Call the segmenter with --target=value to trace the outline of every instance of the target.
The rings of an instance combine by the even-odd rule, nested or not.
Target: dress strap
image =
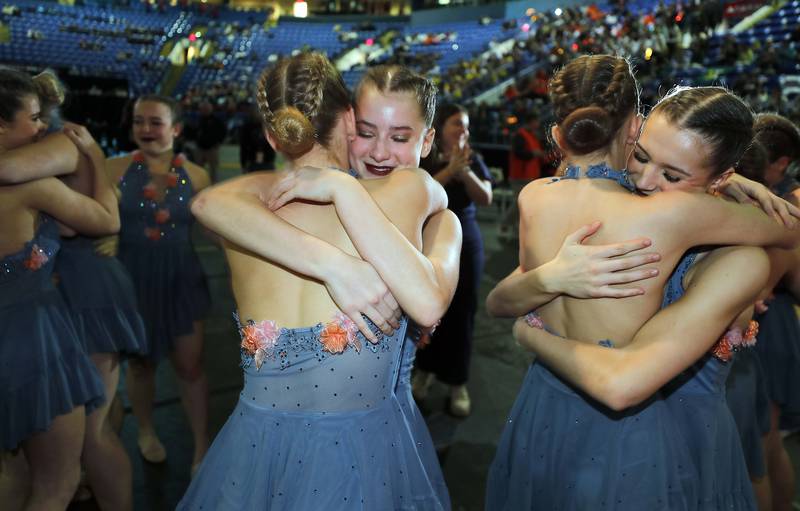
[[[635,192],[636,188],[630,179],[629,172],[625,169],[621,170],[616,170],[610,167],[605,163],[601,163],[594,165],[590,165],[586,171],[584,177],[591,179],[608,179],[616,182],[629,191]],[[573,165],[568,165],[564,172],[559,179],[579,179],[581,176],[581,167]]]

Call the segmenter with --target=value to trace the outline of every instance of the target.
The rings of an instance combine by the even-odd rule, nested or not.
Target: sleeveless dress
[[[756,510],[756,505],[736,424],[726,402],[726,380],[731,366],[730,359],[733,354],[731,349],[718,351],[723,339],[707,354],[662,388],[665,401],[687,443],[698,475],[698,510]],[[665,286],[662,308],[678,300],[684,293],[683,279],[696,258],[697,253],[689,252],[680,262]]]
[[[61,240],[61,247],[55,267],[59,282],[59,288],[70,308],[77,331],[89,354],[102,353],[140,354],[146,350],[144,323],[138,311],[133,284],[126,270],[116,258],[103,256],[97,253],[94,247],[95,239],[81,236]]]
[[[21,250],[0,259],[0,442],[0,450],[12,450],[34,433],[46,431],[55,417],[71,412],[76,406],[84,406],[87,414],[104,401],[104,387],[75,330],[67,307],[53,282],[52,276],[59,245],[58,228],[54,219],[40,214],[40,224],[33,238]]]
[[[414,335],[406,317],[392,336],[383,336],[374,325],[370,325],[380,340],[376,345],[367,341],[347,319],[340,315],[333,321],[307,328],[280,328],[270,321],[240,325],[245,384],[236,408],[217,436],[178,508],[188,510],[402,510],[450,510],[449,499],[430,436],[411,398],[408,375],[412,361]]]
[[[763,437],[770,431],[770,421],[769,398],[766,387],[764,371],[757,353],[753,350],[744,350],[737,353],[733,361],[726,383],[726,401],[736,424],[750,477],[762,477],[766,475],[766,470],[763,445]]]
[[[121,225],[118,257],[130,274],[135,287],[139,309],[145,324],[148,345],[147,356],[157,362],[174,348],[176,337],[193,333],[193,322],[205,318],[210,307],[210,297],[205,275],[191,242],[191,229],[194,222],[189,206],[193,193],[190,177],[182,165],[182,156],[176,156],[170,171],[165,177],[164,195],[162,200],[158,200],[158,192],[142,156],[134,152],[133,160],[120,182],[120,211]]]
[[[784,290],[775,290],[775,297],[769,304],[769,310],[758,318],[760,325],[759,342],[756,346],[756,351],[764,368],[767,389],[770,400],[778,405],[781,411],[780,424],[774,426],[783,429],[793,429],[800,428],[800,393],[796,389],[800,388],[800,327],[794,306],[796,300]],[[773,193],[787,199],[800,185],[791,172],[787,172],[783,180],[773,187]]]
[[[619,412],[610,409],[563,381],[540,361],[534,361],[528,370],[501,437],[487,479],[486,511],[548,510],[554,511],[613,510],[696,510],[695,472],[684,440],[664,401],[658,393],[639,405]],[[586,177],[612,179],[631,190],[626,173],[616,171],[604,165],[590,166]],[[562,179],[578,178],[579,169],[570,166]]]

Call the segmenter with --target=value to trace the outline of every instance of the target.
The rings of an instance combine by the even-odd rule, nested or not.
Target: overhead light
[[[308,16],[308,5],[306,1],[302,0],[296,0],[293,6],[293,16],[300,18],[304,18]]]

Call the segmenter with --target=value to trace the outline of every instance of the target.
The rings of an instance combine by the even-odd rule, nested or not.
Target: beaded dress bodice
[[[57,223],[49,216],[41,215],[39,225],[32,239],[26,243],[22,249],[0,259],[0,306],[9,303],[17,303],[27,298],[34,298],[41,293],[55,288],[52,279],[55,257],[60,247]]]
[[[193,192],[191,179],[183,165],[183,159],[180,155],[176,156],[168,173],[157,177],[150,172],[142,156],[135,152],[131,164],[121,179],[119,185],[121,193],[120,204],[120,216],[121,222],[120,239],[121,243],[139,243],[186,242],[190,240],[191,227],[194,220],[189,207]]]

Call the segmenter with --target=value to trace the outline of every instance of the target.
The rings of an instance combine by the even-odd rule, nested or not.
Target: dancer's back
[[[738,228],[730,212],[753,214],[753,220],[764,220],[764,233],[773,228],[772,221],[755,208],[746,209],[702,194],[667,192],[648,197],[635,196],[611,179],[563,179],[553,183],[548,180],[536,181],[524,190],[520,201],[522,218],[520,255],[523,268],[533,268],[553,259],[566,236],[580,227],[595,221],[602,221],[603,227],[586,243],[603,245],[623,238],[648,237],[652,242],[652,246],[661,256],[661,260],[652,266],[660,271],[658,276],[634,284],[645,289],[645,295],[621,300],[607,298],[586,300],[560,296],[538,310],[544,321],[554,332],[590,343],[609,338],[617,347],[627,344],[641,325],[659,309],[664,285],[672,270],[687,249],[700,243],[719,244],[736,241]]]
[[[322,283],[289,271],[280,266],[253,255],[229,243],[226,250],[231,270],[233,289],[240,317],[243,321],[269,319],[281,327],[307,326],[330,320],[339,311]],[[364,180],[363,184],[389,219],[416,248],[421,248],[421,227],[431,211],[432,181],[420,171],[398,171],[386,178],[378,180]],[[293,202],[277,210],[276,214],[294,226],[339,248],[346,253],[355,257],[359,256],[337,216],[334,206]],[[278,180],[279,175],[259,174],[246,179],[260,180],[263,186],[264,180]],[[305,253],[296,257],[308,257]]]

